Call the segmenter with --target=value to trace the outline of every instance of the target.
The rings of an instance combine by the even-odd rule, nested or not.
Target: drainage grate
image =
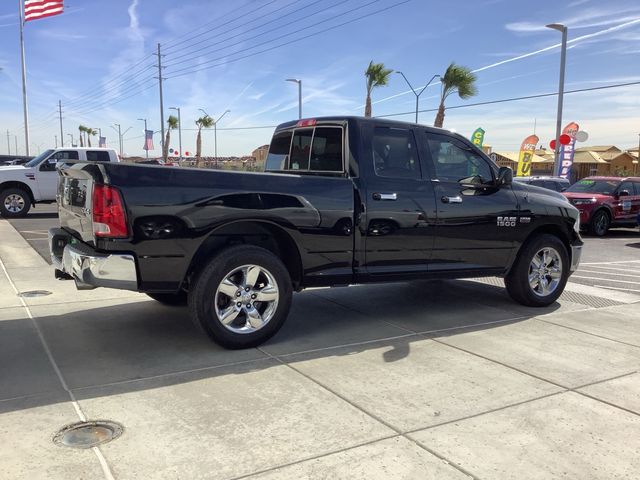
[[[68,425],[64,427],[54,436],[53,441],[58,445],[74,448],[85,449],[109,442],[121,436],[124,430],[123,426],[115,422],[103,420],[80,422]]]
[[[35,297],[40,297],[50,295],[52,294],[52,292],[45,290],[32,290],[34,291],[29,291],[21,292],[17,294],[20,297],[30,298]]]

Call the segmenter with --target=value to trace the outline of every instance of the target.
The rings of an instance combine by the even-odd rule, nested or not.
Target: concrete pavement
[[[280,333],[259,349],[226,352],[208,341],[191,326],[185,309],[164,307],[140,294],[105,289],[77,292],[72,282],[56,282],[48,265],[5,220],[0,223],[0,479],[104,478],[109,479],[361,478],[452,479],[636,478],[640,467],[640,343],[639,295],[571,283],[559,303],[544,309],[525,308],[510,301],[497,281],[448,281],[311,290],[295,295],[291,316]],[[126,429],[120,438],[91,450],[75,450],[55,445],[51,438],[62,426],[86,418],[119,421]],[[51,295],[24,299],[15,293],[46,289]]]

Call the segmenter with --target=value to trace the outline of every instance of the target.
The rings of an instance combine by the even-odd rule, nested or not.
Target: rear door
[[[518,216],[517,199],[510,186],[499,188],[492,186],[497,171],[476,148],[456,136],[423,131],[423,147],[434,187],[437,207],[437,220],[431,270],[485,270],[505,268],[515,247],[515,236],[513,230],[517,228]]]
[[[365,213],[360,224],[360,232],[364,238],[365,250],[364,261],[366,274],[380,278],[397,274],[414,273],[418,275],[427,272],[434,240],[435,200],[432,184],[423,174],[414,131],[409,128],[394,128],[380,124],[366,123],[363,127],[362,153],[359,158],[360,170],[366,173]]]

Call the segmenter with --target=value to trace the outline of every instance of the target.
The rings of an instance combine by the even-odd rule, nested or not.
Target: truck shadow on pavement
[[[259,348],[235,351],[225,350],[211,342],[192,325],[186,308],[163,306],[153,301],[137,301],[95,308],[93,302],[66,303],[46,306],[47,315],[37,315],[45,308],[35,309],[35,321],[69,389],[80,400],[151,389],[220,376],[237,375],[278,366],[327,357],[349,355],[369,350],[379,350],[384,362],[397,362],[410,356],[413,343],[460,333],[494,328],[557,310],[558,303],[542,309],[527,308],[512,302],[502,288],[477,282],[461,281],[419,281],[399,284],[359,286],[308,291],[295,295],[292,310],[286,323],[277,335]],[[40,341],[33,324],[27,317],[0,321],[0,413],[54,403],[69,401]]]

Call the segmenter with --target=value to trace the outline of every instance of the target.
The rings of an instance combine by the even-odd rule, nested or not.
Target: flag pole
[[[30,156],[29,147],[29,134],[28,115],[27,96],[26,73],[25,53],[24,42],[24,20],[23,15],[24,11],[23,4],[23,0],[18,0],[19,7],[20,29],[21,60],[22,70],[22,79],[23,101],[24,118],[25,140],[25,146],[26,156]]]

